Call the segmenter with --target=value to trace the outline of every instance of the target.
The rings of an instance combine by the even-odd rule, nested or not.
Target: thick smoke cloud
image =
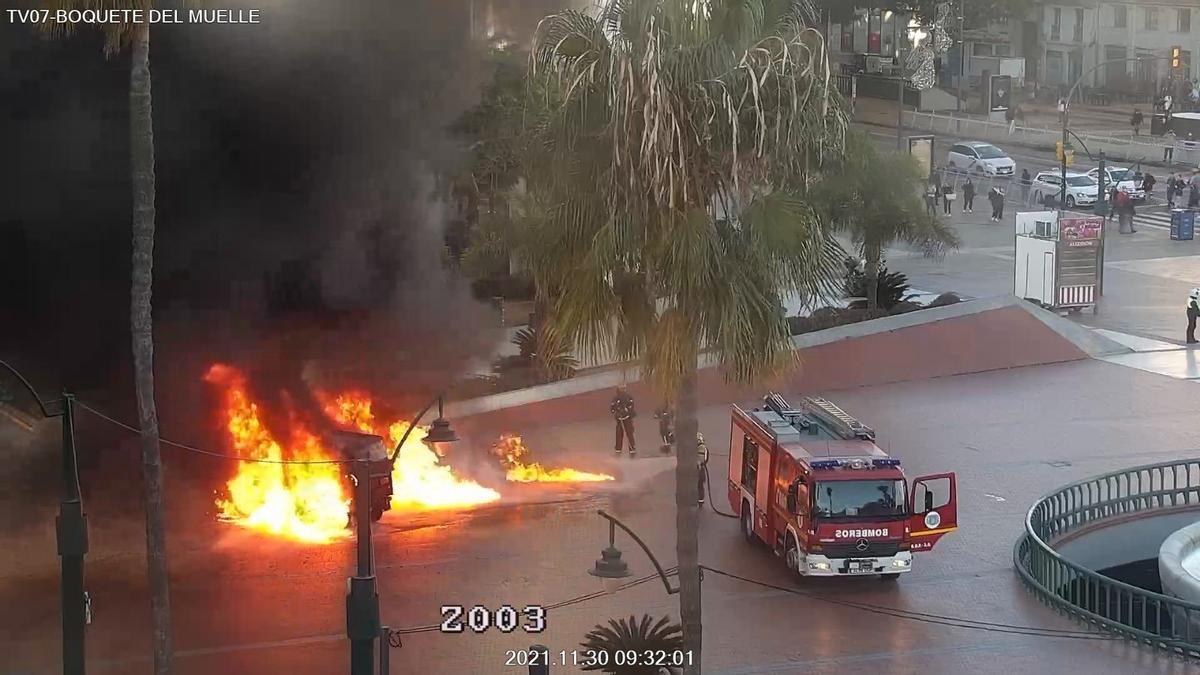
[[[265,0],[260,26],[156,27],[151,46],[158,190],[155,306],[158,394],[164,434],[207,443],[215,442],[212,393],[200,380],[209,363],[224,361],[247,367],[262,398],[279,403],[286,392],[301,409],[309,385],[366,387],[409,411],[496,344],[495,319],[441,263],[442,231],[447,215],[439,182],[463,152],[444,129],[477,98],[484,77],[481,55],[467,39],[471,24],[504,19],[504,2],[486,14],[463,0],[333,3],[322,0]],[[0,25],[0,276],[0,354],[22,366],[48,393],[66,385],[124,419],[135,420],[128,338],[129,228],[128,55],[104,60],[98,35],[85,33],[64,41],[46,41],[23,27]],[[108,456],[134,458],[132,437],[83,421],[87,445],[108,447]],[[515,22],[526,36],[542,10],[523,5]],[[105,462],[92,455],[89,470],[102,475]]]

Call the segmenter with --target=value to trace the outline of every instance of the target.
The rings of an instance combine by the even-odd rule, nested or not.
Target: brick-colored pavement
[[[958,471],[962,528],[919,559],[915,571],[893,586],[868,579],[803,586],[838,598],[941,615],[1045,628],[1079,628],[1044,608],[1022,588],[1011,568],[1011,551],[1024,512],[1037,496],[1074,479],[1131,465],[1195,454],[1200,444],[1191,383],[1106,363],[1080,362],[825,392],[878,431],[881,444],[904,461],[909,472]],[[606,507],[640,533],[669,565],[674,557],[671,459],[650,457],[619,462],[610,456],[611,424],[600,411],[586,420],[525,431],[528,443],[548,458],[621,473],[622,483],[557,504],[496,507],[471,513],[409,518],[388,514],[377,535],[384,618],[393,627],[436,624],[441,604],[525,605],[560,601],[596,590],[596,580],[585,574],[605,542],[606,528],[591,510]],[[838,673],[1183,672],[1186,666],[1124,643],[1017,636],[882,616],[711,576],[705,582],[706,673]],[[330,673],[346,671],[347,643],[342,639],[344,579],[351,565],[351,546],[304,548],[212,525],[200,538],[173,529],[172,569],[179,673]],[[546,634],[411,634],[393,657],[394,673],[521,673],[504,665],[505,651],[541,641],[556,651],[573,647],[594,622],[632,613],[674,613],[675,600],[652,583],[554,611]],[[146,603],[141,552],[134,547],[123,553],[92,557],[88,579],[98,613],[89,635],[93,673],[148,673]],[[52,672],[57,657],[57,603],[52,540],[41,530],[26,541],[26,553],[42,557],[43,572],[0,577],[0,673]],[[734,522],[705,511],[700,529],[704,564],[787,587],[796,585],[777,558],[743,544]],[[704,407],[700,426],[712,444],[714,481],[723,483],[722,446],[729,435],[726,402]],[[643,556],[627,541],[621,545],[637,575],[651,571]],[[637,432],[644,447],[653,445],[653,425],[643,419]],[[563,496],[542,487],[525,498],[554,500]],[[93,505],[93,522],[122,517]]]

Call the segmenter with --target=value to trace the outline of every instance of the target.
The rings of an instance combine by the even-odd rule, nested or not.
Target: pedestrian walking
[[[1139,109],[1135,108],[1131,116],[1130,122],[1133,130],[1133,135],[1136,136],[1140,135],[1140,128],[1144,120],[1142,113]]]
[[[1178,185],[1176,174],[1173,172],[1167,177],[1166,188],[1166,198],[1169,209],[1173,209],[1175,204],[1175,198]]]
[[[975,196],[975,185],[968,176],[962,187],[963,195],[963,213],[973,213],[973,200]]]
[[[951,204],[955,201],[957,196],[954,191],[954,188],[948,182],[941,187],[944,215],[950,216],[952,213]]]
[[[665,403],[659,410],[655,412],[654,416],[659,422],[659,432],[661,440],[660,450],[663,455],[670,454],[675,440],[674,433],[673,420],[674,416],[669,404]]]
[[[1149,198],[1157,182],[1157,179],[1147,171],[1144,175],[1142,181],[1142,186],[1144,191]]]
[[[630,458],[636,457],[636,445],[633,421],[635,414],[634,401],[632,397],[627,391],[624,385],[619,385],[610,405],[610,410],[616,422],[615,437],[615,455],[621,455],[624,445],[628,444]]]
[[[1029,196],[1032,183],[1032,178],[1027,168],[1022,170],[1019,182],[1021,189],[1021,196],[1023,205],[1029,205]]]
[[[998,187],[993,187],[989,192],[988,198],[992,208],[991,222],[1000,222],[1003,217],[1004,197],[1003,191]]]
[[[1108,189],[1108,200],[1109,208],[1106,217],[1106,222],[1110,222],[1117,213],[1117,204],[1118,190],[1115,185]]]
[[[1193,181],[1189,185],[1188,208],[1195,208],[1200,207],[1200,185]]]
[[[1118,192],[1114,206],[1117,213],[1120,234],[1130,234],[1134,232],[1132,224],[1132,220],[1134,212],[1132,199],[1127,191],[1123,189]]]
[[[698,431],[696,437],[697,440],[698,486],[698,504],[702,506],[705,502],[705,487],[707,480],[707,465],[709,458],[709,453],[702,434]]]
[[[1187,344],[1197,344],[1197,340],[1195,334],[1197,319],[1200,315],[1200,288],[1194,288],[1190,291],[1187,306],[1187,325],[1186,340]]]

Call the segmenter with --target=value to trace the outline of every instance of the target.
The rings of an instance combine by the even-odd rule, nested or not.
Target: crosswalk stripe
[[[1170,231],[1171,216],[1170,212],[1162,211],[1155,211],[1136,214],[1134,220],[1136,225],[1156,228]]]

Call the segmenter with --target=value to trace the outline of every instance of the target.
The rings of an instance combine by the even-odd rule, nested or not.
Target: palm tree
[[[173,657],[170,624],[169,583],[166,550],[163,493],[163,474],[160,452],[158,419],[154,391],[152,313],[151,307],[155,226],[155,166],[152,115],[151,76],[149,65],[150,23],[121,23],[105,25],[105,56],[112,56],[127,47],[131,49],[130,94],[130,129],[133,212],[132,226],[131,327],[136,397],[138,402],[145,498],[148,568],[151,597],[155,674],[166,675],[171,671]],[[50,9],[104,9],[149,10],[153,5],[152,0],[46,0]],[[44,24],[54,34],[70,34],[73,24]]]
[[[915,159],[908,155],[877,149],[865,134],[853,133],[848,136],[845,152],[840,162],[831,165],[816,189],[816,201],[826,209],[826,218],[846,232],[861,249],[866,262],[865,275],[868,309],[878,309],[878,283],[883,251],[898,241],[918,247],[927,256],[935,257],[959,245],[959,239],[953,228],[935,214],[929,214],[920,194],[925,177]]]
[[[549,310],[547,321],[586,353],[641,360],[644,378],[677,407],[676,517],[681,619],[686,647],[696,659],[684,672],[699,673],[702,638],[697,528],[696,377],[699,352],[710,349],[730,380],[758,381],[794,363],[781,299],[784,292],[825,296],[840,275],[841,251],[807,197],[822,161],[840,151],[846,128],[845,114],[830,85],[830,73],[821,33],[807,27],[810,16],[806,0],[604,0],[592,15],[568,10],[545,18],[538,27],[530,58],[538,106],[526,114],[532,137],[522,166],[531,192],[547,205],[546,217],[530,224],[526,260]]]
[[[597,625],[585,636],[585,640],[580,646],[586,655],[605,655],[582,667],[583,671],[598,671],[611,675],[658,675],[664,670],[670,673],[679,672],[679,665],[686,662],[686,656],[679,658],[675,655],[685,655],[680,625],[671,623],[670,617],[662,617],[652,624],[652,618],[646,614],[639,620],[632,615],[625,619],[610,619],[606,625]],[[655,662],[631,664],[624,663],[615,655],[622,652],[626,653],[666,655],[663,665]]]

